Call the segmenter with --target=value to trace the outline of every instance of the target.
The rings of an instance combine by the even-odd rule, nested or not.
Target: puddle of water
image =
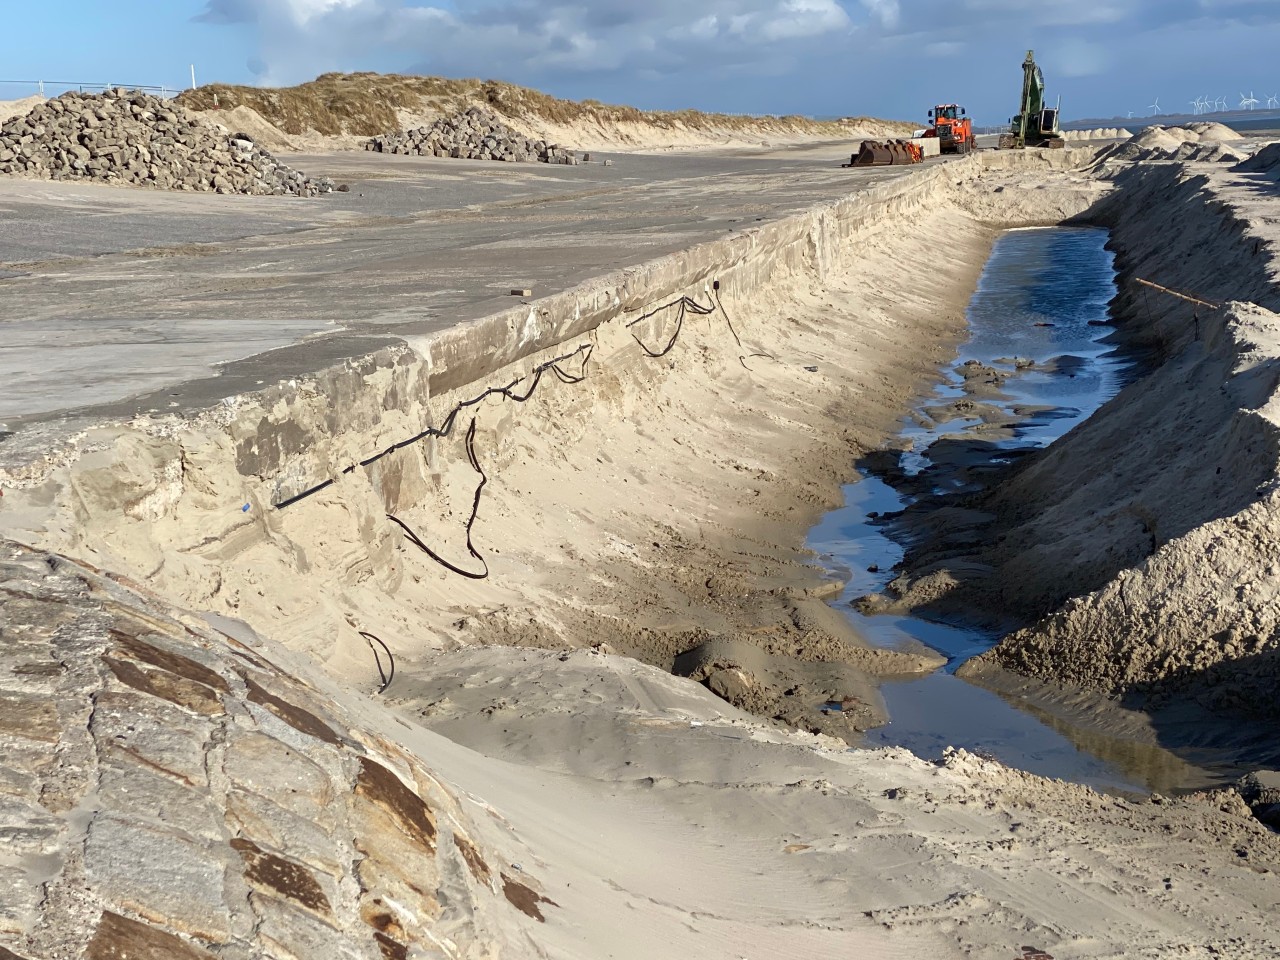
[[[1126,381],[1130,365],[1101,340],[1110,333],[1108,305],[1115,292],[1115,272],[1104,229],[1050,228],[1008,232],[997,242],[969,308],[970,338],[935,390],[916,404],[899,436],[911,446],[900,458],[901,490],[872,475],[845,487],[846,506],[826,516],[811,533],[807,545],[849,583],[836,604],[872,645],[917,650],[922,644],[948,657],[948,666],[928,677],[881,686],[892,723],[866,735],[867,746],[904,746],[925,757],[937,757],[946,746],[963,747],[1035,773],[1117,790],[1168,789],[1169,772],[1186,766],[1166,750],[1076,733],[1060,720],[1036,714],[952,675],[961,662],[992,647],[1000,634],[902,616],[868,616],[848,606],[851,600],[884,589],[904,551],[888,535],[879,517],[905,509],[915,495],[972,489],[974,472],[1013,460],[1058,439],[1117,393]]]

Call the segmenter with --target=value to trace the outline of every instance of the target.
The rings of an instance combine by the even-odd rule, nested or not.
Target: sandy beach
[[[29,384],[0,415],[5,656],[5,816],[21,838],[7,858],[0,936],[14,956],[709,957],[813,956],[1033,958],[1273,957],[1280,841],[1229,783],[1172,796],[1115,794],[1031,775],[961,750],[929,762],[902,750],[851,749],[865,730],[889,722],[879,685],[939,668],[937,651],[872,647],[829,600],[841,587],[802,544],[865,457],[884,453],[909,405],[927,392],[966,336],[966,308],[992,246],[1005,229],[1075,222],[1109,227],[1119,267],[1116,337],[1150,357],[1150,370],[1059,442],[1003,472],[917,533],[882,608],[978,621],[997,613],[1022,627],[961,672],[1132,742],[1184,746],[1249,725],[1241,762],[1262,769],[1275,645],[1270,552],[1274,499],[1274,168],[1095,149],[983,153],[902,170],[840,171],[819,143],[744,153],[746,140],[725,152],[493,176],[480,163],[332,152],[289,155],[295,167],[353,184],[323,213],[275,199],[209,197],[20,180],[0,183],[7,205],[59,225],[34,242],[6,234],[0,282],[31,330],[56,328],[73,344],[99,322],[126,331],[188,318],[158,355],[182,355],[148,382],[74,375],[92,356],[64,359],[83,391]],[[210,331],[227,318],[252,318],[262,349],[227,355]],[[188,217],[225,231],[196,246],[176,242]],[[1137,276],[1215,303],[1143,296]],[[178,886],[205,900],[194,912],[165,891]],[[70,226],[87,205],[104,228]]]

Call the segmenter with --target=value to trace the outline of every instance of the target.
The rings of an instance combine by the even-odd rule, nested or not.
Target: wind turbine
[[[1189,102],[1193,108],[1193,115],[1198,115],[1201,113],[1201,109],[1202,105],[1199,99],[1195,99]]]
[[[1243,109],[1253,110],[1256,106],[1260,102],[1254,98],[1251,92],[1247,98],[1243,93],[1241,96],[1240,107]]]
[[[1280,98],[1276,95],[1270,95],[1267,100],[1267,108],[1274,108],[1280,106]]]
[[[1153,113],[1152,115],[1157,116],[1162,114],[1159,104],[1158,96],[1152,105],[1149,105],[1148,109],[1152,109]]]

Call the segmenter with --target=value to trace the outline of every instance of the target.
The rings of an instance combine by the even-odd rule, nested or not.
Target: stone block
[[[0,734],[29,739],[51,744],[57,743],[60,738],[62,725],[55,700],[48,696],[0,691]]]
[[[286,853],[313,868],[338,878],[344,874],[343,854],[329,834],[310,819],[294,814],[259,794],[233,789],[226,794],[226,825],[231,832],[247,835]]]
[[[85,847],[85,867],[89,880],[97,886],[102,896],[152,922],[211,942],[222,942],[230,935],[232,923],[225,896],[225,880],[230,850],[221,844],[197,843],[177,833],[112,816],[100,816],[91,823]]]
[[[225,837],[224,817],[210,797],[166,776],[127,759],[110,756],[99,769],[99,797],[104,809],[149,822],[157,827],[181,831],[191,837],[220,843]]]
[[[205,754],[210,725],[178,707],[163,700],[136,693],[109,692],[98,695],[90,726],[91,731],[102,754],[125,761],[129,760],[174,777],[191,786],[207,785]]]
[[[206,950],[169,932],[112,912],[104,912],[85,953],[85,960],[215,960],[214,956]]]
[[[332,807],[336,794],[335,785],[330,775],[321,767],[290,746],[266,734],[254,733],[234,737],[227,745],[223,758],[223,771],[230,781],[245,790],[271,800],[286,810],[329,829],[335,824]]]

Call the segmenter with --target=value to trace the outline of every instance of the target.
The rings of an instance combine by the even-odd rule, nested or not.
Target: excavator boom
[[[1023,64],[1023,82],[1018,114],[1012,118],[1009,133],[1001,136],[1000,148],[1023,148],[1028,146],[1061,147],[1065,145],[1059,126],[1059,112],[1057,107],[1046,107],[1044,94],[1045,88],[1043,72],[1034,60],[1034,51],[1029,50]]]

